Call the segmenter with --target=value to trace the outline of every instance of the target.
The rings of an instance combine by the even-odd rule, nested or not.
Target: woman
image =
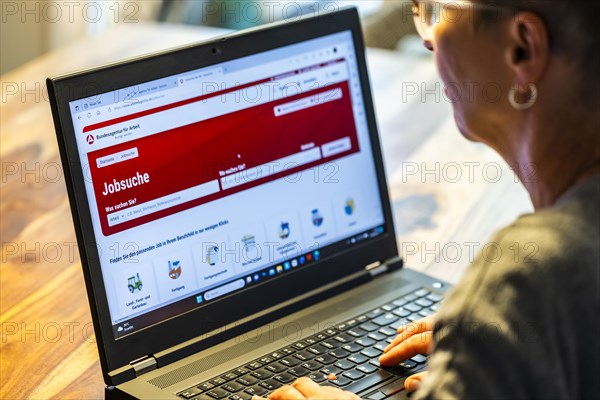
[[[402,330],[380,359],[382,365],[393,365],[416,354],[432,351],[427,373],[411,377],[404,383],[408,391],[418,390],[414,398],[541,398],[600,398],[600,220],[600,112],[600,40],[597,19],[600,14],[600,2],[583,0],[527,1],[510,0],[482,1],[429,1],[415,1],[415,22],[427,48],[434,52],[437,65],[453,103],[456,122],[465,138],[485,143],[495,149],[517,173],[530,195],[536,212],[522,217],[494,237],[498,254],[477,259],[449,296],[434,319],[419,321]],[[270,399],[357,399],[356,395],[333,388],[324,388],[303,377],[291,385],[279,388]],[[474,88],[499,87],[504,96],[492,102],[476,90],[473,96],[461,97],[452,89],[475,81]]]

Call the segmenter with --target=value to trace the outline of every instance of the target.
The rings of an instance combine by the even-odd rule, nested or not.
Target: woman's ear
[[[531,83],[535,83],[539,81],[546,70],[549,59],[549,37],[547,28],[545,23],[539,15],[528,11],[522,11],[513,16],[508,23],[509,45],[506,51],[506,60],[509,67],[513,72],[515,76],[516,84],[521,88],[525,88]]]

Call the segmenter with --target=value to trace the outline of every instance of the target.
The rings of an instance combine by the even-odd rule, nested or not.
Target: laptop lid
[[[135,377],[132,361],[162,353],[159,364],[165,364],[240,331],[237,321],[246,320],[302,294],[362,271],[366,265],[397,256],[394,233],[357,12],[352,8],[286,23],[278,23],[197,44],[68,75],[48,79],[48,87],[105,381],[113,385]],[[202,336],[221,328],[223,335]]]

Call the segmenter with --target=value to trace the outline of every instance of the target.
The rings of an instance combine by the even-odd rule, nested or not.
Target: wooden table
[[[48,54],[2,77],[1,136],[2,181],[0,198],[2,247],[0,277],[1,288],[0,399],[102,398],[103,384],[85,290],[45,85],[47,76],[199,40],[216,33],[198,28],[139,25],[120,28],[97,37],[80,41]],[[441,89],[431,57],[369,50],[368,57],[400,248],[411,267],[453,282],[460,277],[472,253],[498,228],[531,208],[527,195],[501,160],[484,146],[467,142],[454,128],[450,104],[441,98]],[[423,89],[434,89],[422,99]]]

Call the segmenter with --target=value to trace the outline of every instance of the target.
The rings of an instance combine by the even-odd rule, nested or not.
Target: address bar
[[[233,112],[252,107],[275,100],[281,99],[296,94],[291,90],[287,91],[279,90],[272,94],[270,85],[257,85],[260,89],[261,96],[257,99],[247,100],[242,95],[240,101],[223,102],[221,97],[217,94],[203,102],[194,103],[133,119],[121,124],[124,126],[141,123],[142,127],[125,140],[119,139],[119,144],[157,133],[165,130],[172,129]],[[343,64],[336,64],[319,69],[307,72],[277,81],[282,89],[300,80],[308,80],[313,77],[322,84],[333,84],[347,79],[347,70]],[[114,144],[116,139],[106,138],[85,146],[91,151]],[[95,135],[100,135],[106,132],[110,132],[118,128],[120,124],[114,124],[91,132]],[[180,100],[181,93],[176,96],[164,98],[161,102],[170,103]],[[140,109],[137,105],[127,110],[127,114],[134,113]],[[306,90],[314,89],[314,85],[307,84]],[[330,79],[324,82],[328,73]],[[231,92],[230,96],[236,96],[235,92]],[[118,112],[123,113],[123,109]]]
[[[108,109],[119,111],[136,105],[171,97],[167,94],[172,93],[172,89],[166,92],[159,92],[149,93],[142,96],[130,98],[119,103],[109,105],[95,109],[94,111],[100,111],[102,115],[108,115]],[[211,79],[215,77],[223,75],[223,67],[218,67],[182,76],[176,79],[177,88],[189,87],[189,90],[184,92],[179,91],[178,95],[197,92],[197,88],[194,87],[199,80],[201,82],[204,78]]]

